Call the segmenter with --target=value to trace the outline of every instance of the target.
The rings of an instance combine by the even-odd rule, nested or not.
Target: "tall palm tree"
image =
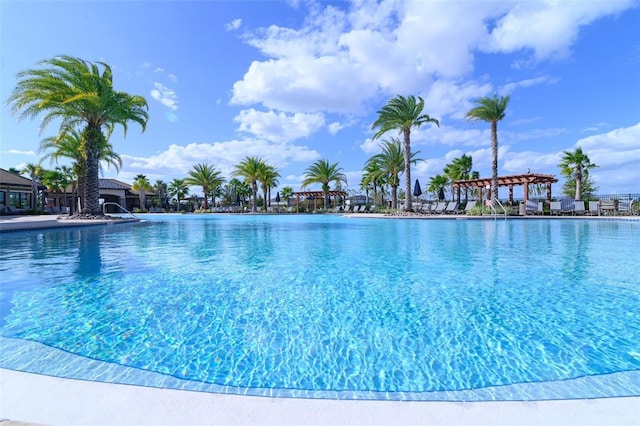
[[[321,159],[314,163],[305,170],[305,178],[302,183],[303,188],[315,183],[319,183],[322,184],[322,190],[324,193],[324,205],[327,209],[329,205],[329,197],[330,183],[334,182],[338,184],[341,182],[347,183],[347,178],[337,162],[332,164],[326,159]]]
[[[561,169],[561,173],[568,179],[575,179],[575,200],[580,201],[583,194],[583,183],[588,180],[589,172],[592,169],[598,167],[598,166],[592,163],[587,155],[583,152],[581,147],[577,147],[573,152],[569,151],[563,151],[563,156],[559,166]]]
[[[175,197],[177,201],[177,211],[180,212],[180,204],[181,200],[186,198],[189,194],[189,190],[188,187],[183,179],[179,179],[175,178],[169,185],[168,188],[168,192],[169,196],[173,198]]]
[[[361,188],[365,188],[368,193],[368,188],[372,188],[374,203],[378,203],[378,188],[382,189],[386,178],[385,171],[380,166],[375,155],[367,160],[364,166],[361,182]]]
[[[215,189],[224,183],[224,179],[220,176],[221,172],[215,169],[214,165],[204,164],[197,164],[193,166],[193,170],[189,171],[189,176],[183,181],[188,185],[201,186],[204,194],[204,210],[208,209],[208,197],[213,189],[212,201],[215,205]]]
[[[405,155],[401,140],[392,137],[391,141],[385,141],[381,146],[382,152],[374,157],[379,165],[380,169],[384,171],[387,177],[387,182],[392,190],[392,209],[397,208],[397,193],[400,182],[400,174],[406,171],[405,162]],[[414,164],[422,160],[415,157],[421,152],[417,151],[410,154],[410,163]]]
[[[58,164],[60,158],[67,158],[73,161],[72,166],[72,170],[77,180],[77,190],[80,197],[84,198],[85,188],[85,178],[86,174],[85,169],[86,163],[84,155],[82,135],[77,129],[71,128],[56,136],[43,139],[40,144],[40,152],[46,152],[43,159],[47,158]],[[122,165],[122,158],[114,151],[112,146],[106,139],[102,139],[98,147],[99,168],[101,172],[103,164],[107,166],[113,166],[117,172]]]
[[[22,169],[22,173],[29,174],[31,181],[32,192],[31,199],[31,206],[30,206],[33,211],[36,211],[38,207],[38,184],[43,175],[45,171],[40,164],[27,163]]]
[[[102,62],[91,62],[68,56],[60,56],[37,63],[44,68],[26,70],[17,74],[18,82],[8,101],[12,106],[13,113],[20,112],[20,118],[27,117],[31,118],[44,113],[41,123],[41,129],[56,119],[61,121],[59,135],[82,124],[82,144],[85,179],[85,212],[92,214],[101,214],[99,200],[99,176],[100,148],[111,133],[116,125],[122,125],[126,137],[127,124],[132,121],[137,123],[145,130],[148,119],[148,106],[144,97],[113,90],[113,75],[110,66]]]
[[[243,177],[245,182],[251,184],[252,196],[252,212],[257,212],[257,200],[258,182],[260,179],[265,163],[261,158],[248,156],[236,166],[232,174],[233,177]]]
[[[373,136],[373,140],[377,139],[387,132],[393,130],[399,131],[403,136],[405,187],[405,210],[410,211],[412,206],[410,194],[412,193],[411,188],[411,130],[414,126],[418,128],[423,124],[428,123],[432,123],[439,127],[439,121],[431,117],[427,114],[422,114],[424,106],[424,101],[421,96],[417,99],[413,96],[404,97],[398,94],[395,98],[390,99],[386,105],[378,112],[379,116],[377,120],[372,124],[372,129],[378,129],[377,133]]]
[[[475,101],[476,107],[467,112],[466,116],[467,120],[479,121],[479,120],[491,123],[492,168],[491,199],[492,206],[496,204],[498,199],[498,148],[497,123],[503,119],[510,99],[509,95],[498,97],[495,93],[493,97],[482,97]]]
[[[279,183],[278,179],[280,175],[277,169],[274,167],[265,163],[263,163],[259,179],[263,191],[263,195],[265,202],[265,207],[270,204],[271,197],[270,192],[271,188],[276,187]]]
[[[153,188],[150,183],[146,175],[142,174],[138,174],[134,179],[133,183],[131,188],[135,191],[138,191],[139,195],[140,207],[140,211],[146,211],[146,192],[152,190]]]

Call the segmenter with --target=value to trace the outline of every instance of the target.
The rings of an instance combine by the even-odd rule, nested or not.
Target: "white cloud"
[[[174,111],[178,109],[177,101],[178,97],[174,90],[171,89],[158,82],[154,82],[153,84],[155,88],[150,91],[151,96],[156,100],[164,105],[170,109]]]
[[[36,154],[34,151],[30,150],[26,151],[14,149],[12,149],[8,150],[2,151],[3,154],[11,154],[20,155],[35,156]]]
[[[177,82],[178,81],[178,77],[174,74],[171,73],[166,76],[173,82]]]
[[[558,82],[560,78],[549,76],[541,76],[539,77],[522,80],[516,82],[508,83],[500,87],[498,91],[501,95],[505,95],[513,93],[517,88],[526,88],[537,85],[544,84],[554,84]]]
[[[306,114],[302,113],[288,114],[283,112],[275,113],[274,111],[262,112],[252,108],[243,110],[233,119],[240,124],[238,131],[250,133],[260,138],[273,141],[289,141],[308,136],[316,132],[324,125],[325,121],[323,114]]]
[[[236,30],[240,27],[242,23],[242,19],[238,18],[236,18],[225,25],[226,32],[227,31],[231,31]]]
[[[586,25],[603,16],[617,13],[632,5],[634,1],[618,1],[533,1],[512,3],[508,11],[495,22],[495,26],[481,48],[488,52],[510,53],[525,49],[529,49],[534,51],[535,60],[560,57],[566,57],[570,52],[570,47],[575,40],[581,27]]]
[[[291,162],[298,162],[307,163],[318,159],[321,155],[316,151],[307,147],[286,143],[275,143],[260,139],[247,139],[208,143],[191,143],[187,145],[172,144],[165,150],[148,157],[138,157],[126,155],[122,155],[123,165],[121,172],[125,177],[128,172],[134,176],[139,173],[153,172],[160,176],[184,176],[196,163],[203,163],[212,164],[228,178],[231,174],[235,166],[247,156],[258,156],[278,168],[287,166]]]
[[[462,2],[390,1],[354,0],[346,12],[321,2],[308,2],[309,14],[300,28],[290,28],[274,25],[259,29],[246,36],[246,42],[260,50],[268,59],[253,62],[242,79],[234,83],[231,103],[238,105],[259,105],[286,112],[329,112],[361,114],[365,105],[399,93],[423,93],[427,102],[426,112],[440,118],[448,115],[459,120],[468,109],[470,99],[489,93],[492,88],[487,82],[460,83],[460,79],[473,72],[475,52],[510,53],[516,51],[533,51],[537,60],[566,56],[580,28],[601,17],[616,13],[630,6],[630,1],[600,2],[596,1]],[[510,92],[518,88],[555,82],[555,77],[542,76],[504,85],[501,89]]]

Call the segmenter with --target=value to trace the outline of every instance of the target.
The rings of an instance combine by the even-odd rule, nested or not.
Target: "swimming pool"
[[[278,216],[152,215],[142,224],[12,233],[3,235],[0,250],[2,281],[0,300],[1,367],[65,377],[163,387],[259,395],[328,398],[435,400],[542,399],[640,395],[640,267],[636,255],[640,242],[640,224],[628,221],[546,220],[475,221],[386,220],[317,215],[284,215]]]

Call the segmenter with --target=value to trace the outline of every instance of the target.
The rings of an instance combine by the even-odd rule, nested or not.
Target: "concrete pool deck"
[[[312,425],[563,425],[640,425],[640,397],[523,402],[511,401],[477,402],[427,402],[328,400],[258,397],[173,390],[65,379],[0,369],[0,419],[48,425]]]
[[[0,369],[0,426],[24,422],[51,425],[282,425],[566,425],[640,425],[640,397],[537,401],[441,402],[328,400],[293,398],[272,398],[164,389],[59,378],[4,369]],[[83,221],[56,220],[55,216],[19,216],[0,218],[0,231],[41,229],[64,226],[84,226]],[[357,217],[375,216],[357,213]],[[626,216],[613,218],[640,219]]]

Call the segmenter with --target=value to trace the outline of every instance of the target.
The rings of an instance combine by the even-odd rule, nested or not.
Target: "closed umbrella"
[[[276,197],[275,199],[276,203],[280,203],[280,201],[281,201],[279,192],[277,192]]]
[[[439,197],[438,195],[439,201],[444,201],[445,199],[444,187],[441,186],[439,190]]]
[[[418,202],[420,194],[421,195],[422,195],[422,191],[418,179],[416,179],[413,192],[413,195],[416,196],[416,203]]]

